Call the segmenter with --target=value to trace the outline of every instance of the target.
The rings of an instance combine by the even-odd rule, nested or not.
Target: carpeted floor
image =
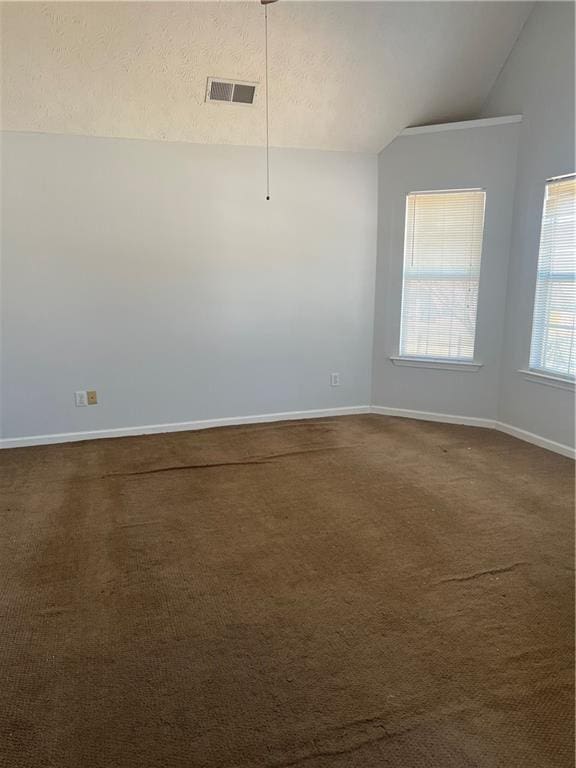
[[[5,768],[557,768],[573,766],[574,475],[572,461],[493,431],[368,415],[0,451],[0,767]]]

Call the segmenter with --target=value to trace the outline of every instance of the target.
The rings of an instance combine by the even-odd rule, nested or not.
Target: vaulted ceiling
[[[18,2],[2,3],[2,127],[6,129],[194,142],[260,145],[264,140],[264,88],[258,88],[254,106],[204,103],[208,75],[263,83],[264,61],[263,10],[258,1],[246,2],[108,2],[34,3]],[[291,2],[284,0],[269,7],[269,27],[271,144],[281,146],[377,152],[406,126],[476,117],[534,4],[519,2]]]

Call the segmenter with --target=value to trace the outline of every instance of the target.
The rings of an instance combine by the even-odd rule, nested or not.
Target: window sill
[[[480,370],[483,364],[478,362],[471,361],[449,360],[420,357],[413,357],[391,356],[390,359],[395,366],[402,366],[424,368],[452,371],[463,371],[470,372]]]
[[[575,383],[572,379],[564,378],[548,373],[525,369],[519,369],[518,372],[522,374],[527,381],[574,392],[575,388]]]

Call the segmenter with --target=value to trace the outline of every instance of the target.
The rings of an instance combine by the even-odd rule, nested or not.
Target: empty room
[[[1,2],[0,281],[0,768],[574,768],[574,589],[576,302],[575,7],[574,2],[387,2],[256,0],[237,2],[94,2]]]

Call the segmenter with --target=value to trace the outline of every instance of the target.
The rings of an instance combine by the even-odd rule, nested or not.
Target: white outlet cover
[[[86,407],[88,404],[87,399],[87,395],[86,391],[75,391],[75,403],[76,407]]]
[[[340,374],[338,373],[331,373],[330,378],[330,385],[333,386],[340,386]]]

